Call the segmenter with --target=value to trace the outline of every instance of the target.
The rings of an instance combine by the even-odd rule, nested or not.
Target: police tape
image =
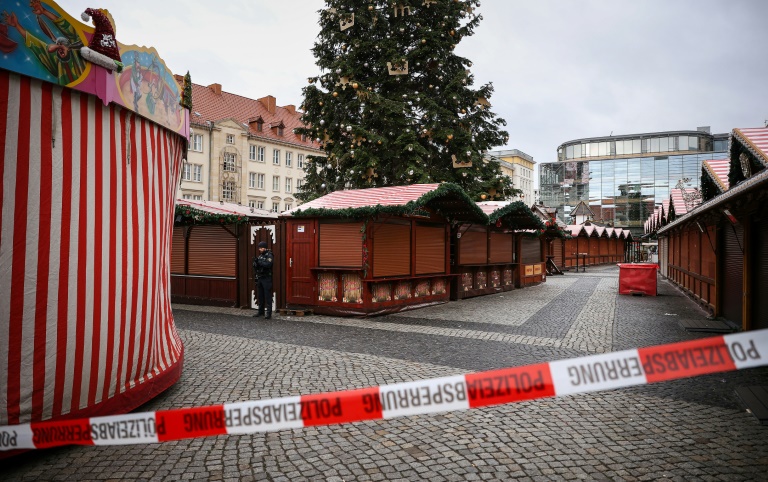
[[[68,445],[119,445],[153,443],[228,434],[246,434],[321,425],[327,425],[467,409],[551,397],[606,390],[768,365],[768,329],[696,340],[482,372],[336,392],[150,412],[57,421],[39,422],[0,427],[0,450],[37,449]]]

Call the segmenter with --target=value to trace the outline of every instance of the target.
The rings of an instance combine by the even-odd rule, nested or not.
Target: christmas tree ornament
[[[474,102],[473,106],[477,106],[481,109],[483,109],[491,107],[491,105],[489,101],[484,97],[479,97],[475,103]]]
[[[398,17],[398,16],[402,17],[406,15],[412,15],[410,6],[405,5],[401,4],[397,4],[393,3],[394,13],[394,17]]]
[[[352,84],[352,88],[354,89],[358,89],[359,85],[357,82],[353,82]]]
[[[333,97],[338,97],[339,93],[338,95],[338,92],[334,91],[332,94]]]
[[[349,78],[345,76],[343,76],[334,84],[338,87],[339,85],[344,91],[350,82]]]
[[[404,75],[408,74],[408,61],[399,61],[397,62],[387,62],[387,64],[389,75]]]
[[[95,31],[89,42],[88,47],[82,47],[79,52],[83,58],[88,61],[111,71],[122,72],[123,67],[115,34],[115,27],[113,19],[106,9],[96,9],[88,8],[82,13],[81,18],[86,22],[92,19],[95,27]]]
[[[340,23],[340,31],[344,31],[350,28],[354,25],[355,20],[354,13],[349,13],[341,15],[339,23]]]

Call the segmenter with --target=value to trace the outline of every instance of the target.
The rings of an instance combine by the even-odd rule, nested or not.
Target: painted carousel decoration
[[[82,24],[51,1],[5,2],[0,10],[0,126],[0,260],[0,416],[1,425],[122,413],[144,404],[177,381],[181,372],[184,348],[175,328],[170,305],[169,255],[172,237],[175,194],[187,141],[189,112],[179,106],[180,89],[155,50],[122,45],[114,37],[114,23],[106,10],[86,9],[97,28]],[[123,97],[138,57],[139,75],[133,86],[157,101],[154,112]],[[150,70],[150,56],[155,55],[155,69]],[[122,62],[130,66],[119,73]]]

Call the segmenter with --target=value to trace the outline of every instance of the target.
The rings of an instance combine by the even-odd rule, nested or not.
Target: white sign
[[[303,226],[297,226],[297,232],[299,233],[303,233],[305,230],[305,226],[301,225]]]

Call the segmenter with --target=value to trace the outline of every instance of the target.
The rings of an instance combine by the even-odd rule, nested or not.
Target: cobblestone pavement
[[[400,480],[652,480],[766,480],[768,476],[768,430],[740,406],[732,390],[741,385],[768,384],[768,368],[759,368],[625,389],[433,415],[241,436],[222,436],[151,445],[107,447],[70,447],[29,453],[0,463],[1,480]],[[665,281],[659,281],[659,297],[617,296],[618,269],[610,266],[551,278],[539,286],[371,319],[349,319],[317,316],[253,319],[249,310],[175,305],[174,315],[187,350],[182,380],[140,410],[157,410],[348,389],[560,359],[710,336],[685,332],[679,324],[680,319],[705,317],[705,313]]]

